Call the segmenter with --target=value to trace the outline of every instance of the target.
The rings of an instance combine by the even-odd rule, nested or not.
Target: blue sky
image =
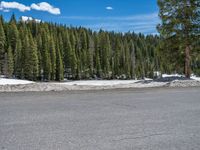
[[[16,1],[8,0],[4,0],[0,2],[0,12],[7,20],[13,12],[18,18],[22,16],[26,16],[31,17],[45,21],[51,22],[55,22],[74,26],[81,26],[89,28],[96,30],[102,29],[110,31],[123,32],[133,31],[137,33],[141,32],[145,34],[153,34],[157,33],[156,26],[159,22],[157,15],[158,14],[158,10],[156,2],[158,0],[14,0]]]

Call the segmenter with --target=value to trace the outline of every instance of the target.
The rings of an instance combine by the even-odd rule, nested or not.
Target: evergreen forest
[[[75,80],[96,79],[141,79],[145,77],[151,78],[155,77],[155,72],[168,73],[184,73],[184,60],[175,55],[171,55],[170,60],[166,51],[163,50],[162,42],[162,37],[159,35],[144,35],[140,33],[137,34],[133,32],[121,33],[102,31],[104,30],[94,31],[81,27],[69,27],[64,25],[44,22],[30,21],[24,21],[16,19],[14,14],[8,22],[4,20],[3,16],[0,17],[0,74],[9,78],[26,79],[36,81],[61,81],[65,79]],[[200,40],[197,40],[196,45],[197,50],[196,50],[191,63],[192,72],[200,76],[200,58],[198,48]]]

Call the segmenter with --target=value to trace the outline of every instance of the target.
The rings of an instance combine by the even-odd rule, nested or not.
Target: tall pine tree
[[[3,19],[1,15],[0,20],[0,74],[4,73],[3,72],[4,57],[5,50],[6,40],[5,34],[3,26]]]
[[[193,52],[194,41],[199,37],[200,33],[200,1],[198,0],[180,0],[182,1],[174,0],[158,0],[158,4],[160,9],[159,15],[162,21],[160,25],[159,24],[158,29],[163,38],[164,42],[163,46],[169,45],[171,46],[164,49],[172,50],[167,52],[164,54],[172,57],[175,57],[180,56],[184,53],[184,63],[185,61],[184,68],[185,76],[189,78],[191,73],[191,55]],[[176,51],[177,52],[173,55],[172,51]],[[175,59],[178,60],[180,59]]]

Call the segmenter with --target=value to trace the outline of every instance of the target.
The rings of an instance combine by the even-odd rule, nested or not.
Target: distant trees
[[[14,70],[14,66],[13,57],[12,50],[11,46],[9,46],[6,54],[5,55],[5,72],[8,77],[12,77],[13,72]]]
[[[159,36],[138,34],[128,32],[123,34],[122,33],[108,32],[101,30],[98,32],[94,32],[88,29],[82,28],[66,27],[66,26],[49,23],[37,23],[35,20],[24,22],[20,20],[16,21],[14,14],[9,22],[4,22],[2,15],[0,18],[0,74],[9,77],[15,77],[20,79],[24,79],[44,81],[61,81],[65,78],[77,80],[84,79],[131,79],[149,77],[153,77],[153,73],[160,70],[164,72],[170,73],[175,70],[165,62],[169,52],[164,53],[159,49],[165,49],[162,45],[162,39],[166,39],[164,37],[160,38]],[[200,65],[199,56],[192,60],[192,68],[198,73],[197,67]],[[170,54],[175,54],[179,52],[179,48],[178,51],[171,51]],[[178,55],[174,55],[174,61],[179,59]],[[160,30],[164,31],[164,27],[160,26]],[[171,48],[178,48],[177,43],[175,47]],[[197,45],[194,49],[198,49]]]
[[[160,9],[159,15],[162,21],[162,23],[158,26],[158,30],[160,33],[162,37],[162,43],[160,48],[165,56],[164,58],[166,62],[170,62],[168,61],[171,60],[169,66],[170,66],[181,72],[182,72],[182,68],[184,68],[185,76],[189,78],[191,73],[191,72],[192,60],[194,62],[191,58],[192,56],[195,52],[195,47],[200,44],[196,42],[199,41],[200,33],[200,1],[198,0],[183,0],[179,1],[171,0],[158,0],[158,5]]]
[[[4,26],[3,18],[1,15],[0,20],[0,73],[3,74],[3,69],[4,61],[4,57],[6,45],[6,38],[4,29],[3,24]]]

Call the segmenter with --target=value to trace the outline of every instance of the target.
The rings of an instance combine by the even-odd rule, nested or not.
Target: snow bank
[[[4,78],[0,78],[0,92],[14,92],[33,91],[60,91],[81,90],[98,90],[113,89],[134,88],[143,88],[164,87],[200,87],[200,77],[193,76],[192,75],[190,80],[186,78],[181,75],[176,74],[170,75],[166,75],[162,76],[164,77],[157,80],[154,80],[146,78],[143,80],[87,80],[75,81],[57,82],[53,82],[37,83],[25,80],[8,79]]]
[[[185,75],[175,74],[163,74],[162,77],[163,79],[168,78],[175,78],[175,80],[179,78],[182,79],[188,79],[184,77],[186,76]],[[198,81],[200,81],[200,77],[195,76],[197,75],[192,74],[190,78],[190,79]]]
[[[86,86],[110,86],[119,85],[123,85],[132,84],[137,82],[140,80],[83,80],[81,81],[70,81],[62,83],[60,83],[58,84],[71,85]]]
[[[162,74],[163,79],[164,78],[175,77],[181,77],[179,78],[184,77],[186,77],[184,75],[176,74]]]
[[[198,77],[194,75],[193,76],[192,74],[191,79],[198,81],[200,81],[200,77]]]
[[[34,83],[34,82],[26,80],[11,79],[4,78],[0,78],[0,85],[18,85],[29,84]]]

